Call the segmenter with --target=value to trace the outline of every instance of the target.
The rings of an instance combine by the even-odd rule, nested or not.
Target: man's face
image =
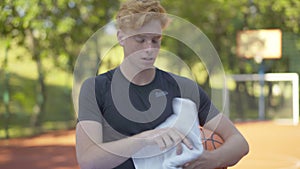
[[[125,58],[131,64],[134,64],[131,66],[136,66],[145,69],[153,67],[153,65],[158,54],[160,48],[161,42],[161,32],[162,34],[161,26],[159,20],[153,20],[143,26],[140,29],[136,30],[132,30],[126,31],[126,36],[122,42],[121,43],[122,47],[123,45]]]

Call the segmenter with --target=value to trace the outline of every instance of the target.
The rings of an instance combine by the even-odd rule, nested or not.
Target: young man
[[[231,166],[237,163],[242,157],[248,153],[248,144],[244,138],[228,118],[224,117],[214,106],[209,98],[201,88],[191,80],[163,71],[153,66],[160,48],[162,31],[168,24],[168,18],[164,15],[165,11],[157,0],[140,1],[136,0],[130,0],[121,6],[117,16],[119,44],[123,47],[124,55],[124,60],[120,66],[108,72],[86,80],[81,88],[79,99],[79,111],[78,117],[79,121],[76,127],[76,145],[77,159],[79,164],[82,169],[96,168],[122,168],[126,169],[135,168],[133,161],[131,157],[142,148],[148,145],[157,145],[162,151],[176,144],[178,156],[182,153],[182,144],[190,149],[193,149],[193,142],[186,137],[185,134],[172,127],[156,129],[156,127],[164,122],[167,118],[173,114],[172,101],[175,97],[187,98],[196,103],[198,110],[198,114],[200,125],[208,129],[213,130],[221,136],[225,141],[221,147],[213,151],[205,151],[196,159],[185,164],[180,167],[189,168],[199,168],[214,169],[214,168]]]

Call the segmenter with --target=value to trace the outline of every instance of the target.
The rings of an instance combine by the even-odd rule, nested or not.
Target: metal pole
[[[264,75],[264,60],[262,60],[261,64],[260,62],[259,71],[259,77],[260,89],[259,106],[259,120],[265,120],[265,105],[264,88],[264,82],[265,84]]]

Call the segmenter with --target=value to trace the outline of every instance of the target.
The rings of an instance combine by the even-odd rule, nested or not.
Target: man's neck
[[[128,80],[132,83],[136,85],[143,86],[141,85],[146,85],[153,81],[153,80],[155,77],[155,71],[156,73],[155,67],[146,69],[143,70],[127,66],[123,64],[121,64],[120,67],[120,69],[122,73],[125,77]]]

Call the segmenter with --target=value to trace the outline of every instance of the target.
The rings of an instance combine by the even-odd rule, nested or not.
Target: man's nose
[[[147,40],[145,43],[145,49],[150,49],[154,47],[153,45],[154,45],[152,42],[152,40]]]
[[[151,54],[153,51],[153,46],[154,48],[152,41],[148,40],[144,43],[144,51],[149,54]]]

